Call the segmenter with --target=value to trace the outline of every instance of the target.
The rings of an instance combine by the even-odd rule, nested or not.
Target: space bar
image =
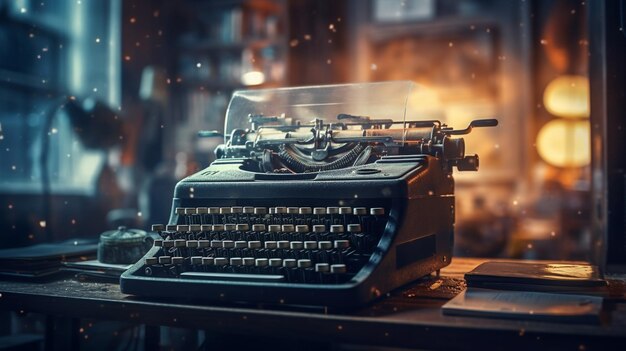
[[[200,272],[184,272],[180,274],[181,278],[195,279],[202,280],[211,280],[234,281],[257,282],[279,282],[284,280],[284,276],[280,275],[252,274],[223,273]]]

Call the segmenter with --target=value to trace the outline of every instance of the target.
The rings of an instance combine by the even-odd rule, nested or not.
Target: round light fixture
[[[548,112],[555,116],[563,117],[578,118],[589,117],[589,82],[587,77],[576,75],[564,75],[556,78],[549,83],[544,92],[543,100],[544,105]]]
[[[589,164],[590,160],[590,122],[586,120],[576,121],[561,119],[557,119],[549,122],[542,127],[538,134],[536,144],[538,152],[542,159],[553,166],[560,167],[581,167]]]

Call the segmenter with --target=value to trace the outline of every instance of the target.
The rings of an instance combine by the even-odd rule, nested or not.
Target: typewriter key
[[[342,225],[331,225],[330,228],[330,232],[333,233],[343,233],[344,231],[344,226]]]
[[[316,215],[325,215],[326,213],[326,208],[322,207],[315,207],[313,210],[313,214]]]
[[[309,232],[309,226],[307,225],[297,225],[296,228],[295,227],[297,233],[305,233]]]
[[[368,214],[367,213],[367,209],[364,207],[355,207],[353,210],[353,214],[356,215],[360,216]]]
[[[361,225],[359,224],[348,224],[347,229],[348,232],[353,233],[357,233],[361,232]]]

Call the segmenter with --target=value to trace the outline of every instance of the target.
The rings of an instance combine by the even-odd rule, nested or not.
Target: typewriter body
[[[454,136],[469,133],[473,127],[497,125],[496,120],[476,120],[465,129],[455,131],[435,119],[421,88],[410,82],[375,83],[243,91],[234,93],[228,109],[223,144],[216,149],[217,159],[207,168],[180,181],[175,188],[171,214],[168,225],[152,225],[158,236],[150,252],[121,276],[121,292],[143,296],[189,298],[218,301],[351,307],[364,304],[416,279],[437,271],[451,262],[455,212],[453,169],[475,171],[478,167],[478,155],[465,156],[463,139]]]

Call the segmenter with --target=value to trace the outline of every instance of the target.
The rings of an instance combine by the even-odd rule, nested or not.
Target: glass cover
[[[390,128],[403,128],[403,121],[437,119],[441,117],[438,101],[434,93],[410,81],[391,81],[385,82],[315,86],[239,91],[234,93],[226,113],[225,134],[226,141],[234,129],[251,129],[250,116],[278,117],[268,122],[264,121],[263,126],[296,125],[313,124],[314,119],[322,119],[326,123],[346,122],[340,115],[367,117],[371,119],[390,119],[401,124],[393,124]]]

